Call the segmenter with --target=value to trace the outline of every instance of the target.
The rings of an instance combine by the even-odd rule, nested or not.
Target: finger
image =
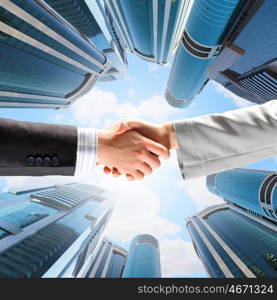
[[[142,180],[144,177],[144,173],[139,170],[134,171],[129,173],[135,180]]]
[[[159,157],[157,155],[153,154],[148,151],[147,151],[145,156],[144,159],[145,163],[147,163],[152,169],[159,168],[161,164]]]
[[[137,168],[137,169],[146,175],[150,175],[153,171],[150,165],[144,162],[145,163],[140,163],[138,167]]]
[[[112,170],[108,167],[105,166],[103,170],[106,175],[107,173],[107,175],[111,173]]]
[[[147,138],[145,138],[145,145],[148,150],[157,155],[163,157],[161,158],[167,159],[169,158],[170,154],[169,150],[164,146],[154,141]]]
[[[123,133],[129,130],[130,128],[127,122],[123,120],[122,120],[118,122],[115,127],[115,134],[118,135]]]
[[[135,179],[131,174],[126,174],[126,176],[127,180],[132,181],[136,180]]]
[[[122,175],[118,170],[117,168],[113,168],[112,173],[114,177],[118,177]]]

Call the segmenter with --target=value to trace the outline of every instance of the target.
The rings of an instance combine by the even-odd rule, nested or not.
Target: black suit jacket
[[[0,176],[31,176],[54,175],[64,175],[73,176],[75,171],[77,144],[77,127],[73,126],[57,125],[49,124],[18,121],[0,118]]]

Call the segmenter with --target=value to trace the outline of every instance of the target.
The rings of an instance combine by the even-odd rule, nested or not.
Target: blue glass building
[[[225,42],[225,48],[210,67],[208,74],[209,78],[215,80],[227,89],[239,96],[252,102],[260,104],[277,98],[277,50],[277,21],[276,17],[277,11],[277,4],[275,0],[257,0],[251,2],[243,9],[230,31]]]
[[[109,194],[102,189],[92,185],[74,183],[27,190],[12,190],[1,195],[0,200],[0,277],[18,278],[27,277],[84,277],[89,266],[87,264],[97,253],[103,233],[112,211],[112,200]]]
[[[190,0],[181,0],[177,1],[165,0],[152,0],[154,1],[143,0],[139,1],[135,0],[118,0],[120,1],[104,0],[121,32],[129,51],[133,52],[139,57],[147,61],[162,64],[166,64],[179,43],[180,38],[183,31],[186,18],[186,14],[191,2]]]
[[[277,222],[277,173],[272,171],[268,171],[238,168],[236,169],[230,170],[207,176],[207,187],[209,191],[234,204],[239,207],[245,209],[250,213],[256,214],[262,216],[267,219]]]
[[[86,267],[84,267],[85,272],[83,273],[83,277],[88,278],[121,278],[125,266],[128,253],[125,249],[116,245],[110,240],[106,238],[102,238],[104,239],[98,244],[96,254],[92,255],[90,259],[87,258]]]
[[[198,214],[187,219],[187,228],[191,236],[195,250],[203,263],[210,277],[221,278],[241,278],[245,277],[254,278],[261,278],[266,277],[273,278],[277,278],[277,226],[269,222],[249,213],[243,209],[229,203],[220,205],[209,207]]]
[[[132,240],[128,254],[126,265],[123,272],[122,277],[125,278],[157,278],[161,277],[160,260],[159,245],[157,240],[152,236],[147,234],[143,234],[137,236]]]
[[[51,7],[72,25],[88,38],[96,47],[99,50],[106,56],[111,63],[111,66],[99,80],[102,81],[108,81],[120,79],[125,79],[128,77],[127,62],[127,53],[124,41],[106,5],[103,0],[92,1],[90,0],[45,0]]]
[[[57,0],[59,1],[3,0],[0,4],[0,107],[21,108],[62,108],[66,107],[90,90],[97,80],[108,81],[127,77],[127,68],[126,47],[104,2],[100,0],[95,1]]]
[[[199,93],[208,81],[208,68],[215,59],[221,49],[227,30],[231,25],[242,6],[243,1],[237,0],[195,0],[189,13],[180,44],[176,52],[173,64],[167,85],[165,96],[167,100],[172,106],[181,107],[185,107],[189,105],[194,97]]]

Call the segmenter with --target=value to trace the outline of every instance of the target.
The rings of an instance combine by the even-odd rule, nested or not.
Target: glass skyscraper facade
[[[254,278],[261,278],[266,277],[273,278],[277,277],[277,227],[268,222],[250,214],[239,208],[229,204],[223,204],[216,206],[212,206],[204,210],[198,214],[187,219],[187,227],[193,241],[196,252],[203,263],[209,275],[216,278],[241,278],[245,277]]]
[[[251,1],[249,5],[245,7],[228,35],[226,42],[226,49],[217,58],[209,71],[209,78],[213,79],[232,92],[241,97],[252,102],[260,104],[277,98],[277,70],[276,66],[277,62],[277,38],[277,21],[276,17],[277,11],[277,4],[275,0],[259,0],[257,1]]]
[[[190,4],[191,0],[170,1],[172,0],[155,0],[151,1],[145,0],[140,1],[134,0],[122,0],[116,1],[108,0],[104,0],[119,28],[126,42],[128,49],[144,60],[161,64],[166,64],[177,46],[181,35],[183,31],[186,18],[186,14]]]
[[[239,96],[255,103],[264,103],[277,97],[276,44],[276,22],[277,4],[275,0],[120,0],[40,0],[36,1],[2,0],[0,4],[0,107],[65,108],[92,88],[97,81],[110,81],[128,78],[127,55],[128,51],[149,62],[163,65],[168,63],[171,57],[175,55],[164,96],[171,106],[187,107],[210,80],[214,80]]]
[[[237,168],[237,169],[230,170],[207,176],[207,187],[209,191],[232,203],[249,211],[249,213],[257,214],[275,222],[277,222],[277,173],[272,171],[257,170]]]
[[[0,277],[20,277],[83,277],[85,264],[96,252],[105,227],[111,215],[113,204],[110,194],[98,187],[92,185],[73,183],[74,184],[59,185],[31,190],[12,190],[7,193],[3,193],[0,198]]]
[[[208,80],[208,68],[215,59],[221,49],[226,31],[234,19],[242,5],[242,1],[238,0],[231,1],[225,0],[194,0],[185,25],[185,29],[180,43],[176,53],[167,85],[165,96],[167,100],[172,106],[181,107],[185,107],[189,105],[194,97],[200,92]]]
[[[103,0],[91,1],[93,0],[45,0],[53,9],[88,38],[96,47],[99,50],[107,57],[111,64],[110,68],[106,71],[104,75],[99,78],[100,81],[108,81],[127,78],[128,74],[127,67],[127,53],[125,44],[109,11]]]
[[[132,240],[128,254],[128,256],[122,277],[125,278],[157,278],[161,277],[160,258],[159,245],[157,240],[151,235],[146,234],[142,234],[137,236]]]
[[[61,108],[66,107],[72,103],[78,98],[90,90],[97,80],[109,81],[127,77],[127,64],[126,51],[123,40],[117,30],[116,26],[103,1],[87,1],[61,0],[57,1],[3,0],[0,5],[0,107],[21,108]]]
[[[125,266],[128,253],[125,249],[114,244],[113,242],[106,238],[104,238],[98,246],[96,254],[92,256],[90,260],[87,260],[86,266],[84,268],[83,277],[88,278],[121,278],[122,276],[123,270]]]

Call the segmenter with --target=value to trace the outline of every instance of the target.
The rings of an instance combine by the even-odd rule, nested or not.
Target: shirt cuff
[[[80,175],[86,173],[90,173],[94,170],[96,163],[97,159],[98,147],[98,138],[97,134],[96,129],[86,128],[82,128],[78,127],[77,130],[78,130],[77,151],[77,157],[76,161],[75,174],[73,175]]]

